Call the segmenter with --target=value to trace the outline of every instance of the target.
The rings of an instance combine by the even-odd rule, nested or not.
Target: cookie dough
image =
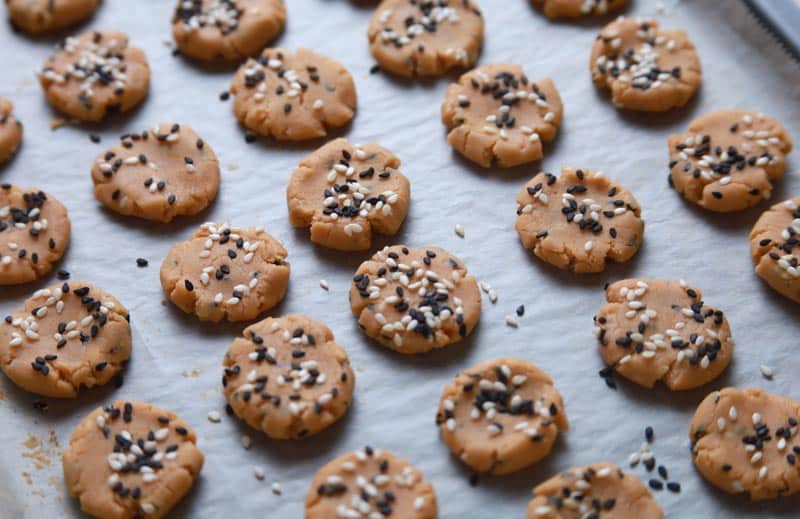
[[[468,274],[467,269],[460,259],[441,249],[433,247],[411,248],[401,245],[384,248],[360,265],[353,280],[349,295],[351,310],[364,333],[386,347],[405,354],[419,353],[446,346],[461,340],[471,333],[480,318],[481,298],[477,280]]]
[[[728,212],[746,209],[771,196],[772,181],[780,178],[786,169],[785,156],[792,150],[792,141],[784,128],[777,121],[762,114],[743,110],[721,110],[700,117],[692,121],[686,134],[670,136],[668,141],[670,157],[670,185],[690,201],[706,209],[719,212]]]
[[[638,19],[621,17],[605,27],[597,38],[592,48],[590,66],[593,81],[598,88],[611,90],[613,104],[620,108],[651,112],[662,112],[685,105],[695,93],[701,83],[702,71],[694,46],[683,31],[660,29],[657,21],[650,19]]]
[[[399,519],[437,519],[437,503],[433,485],[423,479],[423,474],[407,462],[386,451],[366,447],[334,459],[318,471],[306,496],[305,519],[329,519],[334,517],[353,518],[367,517],[372,518],[395,517]]]
[[[204,61],[214,61],[218,60],[236,62],[256,54],[276,38],[284,29],[286,18],[286,6],[283,0],[178,0],[172,22],[172,35],[182,54]]]
[[[368,35],[371,53],[383,70],[405,77],[423,77],[440,76],[455,68],[471,67],[477,60],[481,50],[484,34],[484,21],[480,10],[474,0],[383,0],[376,9],[369,24]]]
[[[277,305],[284,297],[288,286],[290,267],[286,260],[287,252],[277,240],[260,228],[242,229],[225,224],[205,223],[188,241],[176,244],[169,252],[161,265],[160,276],[163,290],[172,302],[185,312],[195,314],[200,320],[217,322],[223,319],[233,322],[254,319],[261,313]]]
[[[372,142],[363,146],[352,146],[344,137],[328,143],[304,159],[292,175],[287,188],[287,198],[290,222],[297,227],[311,227],[311,241],[324,246],[343,251],[366,250],[371,249],[373,232],[388,235],[396,234],[403,222],[407,213],[410,199],[410,182],[398,169],[402,161],[388,150]]]
[[[118,401],[113,404],[96,409],[80,422],[72,434],[68,448],[63,453],[63,472],[69,494],[78,498],[83,511],[95,517],[104,519],[163,518],[187,494],[199,476],[204,460],[203,454],[196,446],[196,435],[188,425],[173,413],[150,404],[132,401]]]
[[[775,290],[796,302],[800,303],[800,197],[796,197],[776,205],[761,215],[750,234],[750,243],[751,257],[756,265],[755,272]]]
[[[0,165],[4,164],[13,157],[21,144],[23,133],[23,125],[12,115],[13,107],[13,103],[5,98],[0,97]]]
[[[149,130],[138,133],[129,133],[121,136],[119,145],[111,147],[95,160],[91,171],[95,197],[109,208],[121,214],[136,216],[147,220],[168,222],[180,215],[194,215],[207,208],[217,195],[220,181],[219,163],[211,147],[188,126],[170,123],[162,123]]]
[[[91,17],[101,0],[6,0],[9,17],[14,26],[30,34],[36,35],[66,28],[80,23]]]
[[[300,48],[295,53],[285,49],[266,49],[257,60],[250,59],[239,68],[230,86],[230,92],[235,96],[233,110],[240,123],[247,129],[260,135],[282,141],[299,141],[325,137],[328,131],[348,124],[354,116],[356,105],[356,95],[355,84],[349,72],[337,61],[307,49]]]
[[[129,46],[127,34],[113,31],[94,31],[67,38],[57,46],[56,52],[47,58],[39,75],[39,80],[48,100],[52,106],[67,115],[81,121],[97,122],[113,112],[127,112],[140,103],[146,96],[149,88],[150,70],[145,54],[141,49]]]
[[[552,19],[570,18],[574,18],[586,16],[602,16],[621,9],[628,4],[628,0],[532,0],[532,3],[543,11],[546,16]]]
[[[554,140],[562,120],[563,104],[554,84],[550,79],[530,81],[520,65],[502,63],[484,66],[473,70],[461,76],[458,82],[448,87],[441,109],[441,118],[448,131],[447,140],[454,149],[470,160],[484,167],[509,167],[540,160],[543,156],[543,143]]]
[[[569,427],[562,398],[548,375],[537,367],[523,360],[501,358],[479,364],[458,375],[443,391],[438,408],[436,419],[444,441],[456,457],[477,471],[504,474],[520,470],[541,460],[549,454],[558,434]]]
[[[43,277],[51,271],[54,264],[60,260],[69,244],[71,227],[66,208],[56,199],[48,194],[35,188],[24,190],[10,184],[0,184],[0,286],[27,283]]]
[[[644,227],[639,204],[629,191],[599,172],[564,167],[559,178],[549,173],[539,173],[528,182],[517,197],[517,219],[515,227],[525,248],[533,251],[535,255],[544,261],[561,269],[566,269],[581,273],[601,272],[605,269],[607,261],[625,262],[634,256],[642,244]]]
[[[798,423],[800,419],[800,402],[780,395],[767,393],[760,389],[752,388],[742,389],[726,388],[709,394],[699,406],[692,420],[689,433],[695,466],[709,482],[729,493],[747,493],[752,500],[772,499],[797,493],[800,488],[800,465],[797,458],[800,454],[800,442],[797,437]]]
[[[0,367],[10,379],[25,390],[48,397],[75,398],[82,387],[90,388],[108,383],[123,369],[131,354],[131,334],[128,311],[117,299],[103,290],[90,284],[78,282],[67,282],[37,291],[26,302],[21,310],[5,317],[0,324]]]
[[[602,307],[595,318],[595,332],[603,360],[623,376],[649,389],[660,380],[672,390],[685,390],[695,388],[707,383],[721,374],[731,361],[734,344],[726,317],[721,310],[705,305],[700,290],[681,281],[626,279],[612,284],[606,288],[607,304]]]

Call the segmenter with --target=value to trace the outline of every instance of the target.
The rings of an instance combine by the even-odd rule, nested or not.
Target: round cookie
[[[685,105],[698,89],[702,78],[702,70],[694,46],[683,31],[660,29],[658,22],[652,19],[639,19],[620,17],[603,29],[592,47],[590,66],[592,80],[598,88],[611,90],[613,104],[620,108],[651,112],[662,112]]]
[[[195,314],[200,320],[218,322],[224,319],[233,322],[254,319],[261,313],[277,305],[284,297],[288,286],[290,267],[286,260],[287,252],[277,240],[260,228],[242,229],[225,224],[205,223],[189,240],[173,246],[162,263],[160,273],[161,284],[165,293],[173,303],[185,312]]]
[[[69,444],[62,457],[64,476],[68,492],[79,499],[82,511],[101,519],[162,518],[187,494],[199,476],[205,457],[196,445],[197,437],[192,429],[173,413],[150,404],[132,401],[118,401],[113,404],[96,409],[80,422],[73,432]]]
[[[388,150],[374,143],[369,143],[363,146],[352,146],[344,137],[328,143],[304,159],[292,175],[287,188],[287,198],[290,222],[297,227],[310,227],[312,242],[334,249],[348,251],[371,249],[373,232],[392,236],[397,233],[407,214],[410,198],[410,182],[398,169],[402,161]]]
[[[465,73],[457,82],[448,87],[441,109],[441,119],[448,130],[447,141],[454,149],[470,160],[484,167],[509,167],[540,160],[543,156],[543,143],[554,140],[562,120],[563,106],[559,93],[550,78],[531,82],[519,65],[501,63],[484,66]]]
[[[355,84],[349,72],[337,61],[307,49],[299,48],[295,53],[284,49],[265,49],[257,60],[250,59],[239,68],[230,86],[230,92],[235,96],[233,110],[240,123],[247,129],[260,135],[282,141],[299,141],[325,137],[329,130],[344,126],[352,120],[357,106]]]
[[[599,349],[604,362],[626,378],[650,389],[659,380],[672,390],[687,390],[706,384],[721,374],[731,361],[734,344],[729,324],[723,312],[704,304],[701,291],[681,281],[626,279],[612,284],[605,289],[607,302],[595,317],[595,330]]]
[[[800,402],[780,395],[767,393],[758,388],[725,388],[709,395],[701,402],[692,420],[689,432],[695,466],[710,483],[729,493],[747,493],[753,501],[771,499],[797,493],[800,488],[800,465],[797,458],[800,454],[800,442],[797,437],[798,425],[800,418]]]
[[[13,107],[13,103],[5,98],[0,97],[0,165],[4,164],[14,156],[21,143],[23,135],[23,125],[12,115]]]
[[[458,375],[444,390],[441,397],[436,418],[443,440],[455,456],[477,471],[504,474],[517,471],[536,463],[548,455],[559,433],[569,428],[562,397],[547,374],[534,365],[522,360],[501,358],[479,364]]]
[[[399,519],[437,519],[437,503],[433,485],[423,479],[423,474],[407,462],[386,451],[365,447],[332,460],[318,471],[306,496],[305,519],[329,519],[334,517],[359,518],[395,517]]]
[[[123,369],[131,354],[131,334],[128,311],[115,297],[90,284],[78,282],[66,282],[44,289],[37,290],[27,301],[21,310],[5,317],[0,326],[0,367],[13,382],[27,391],[48,397],[75,398],[82,387],[90,388],[108,383]]]
[[[371,53],[383,70],[404,77],[428,77],[444,75],[452,69],[470,67],[477,61],[483,43],[484,31],[484,19],[474,0],[383,0],[371,18],[367,34]]]
[[[544,261],[561,269],[571,270],[580,273],[603,272],[607,261],[626,262],[636,254],[643,240],[644,225],[639,204],[629,191],[599,172],[563,167],[559,178],[549,173],[539,173],[528,182],[517,197],[517,219],[515,227],[525,248],[533,251],[535,255]]]
[[[692,121],[686,134],[671,135],[668,141],[670,157],[670,185],[690,201],[706,209],[718,212],[728,212],[746,209],[771,196],[772,180],[779,179],[785,171],[785,155],[792,150],[792,141],[784,128],[776,120],[757,113],[743,110],[722,110],[704,115]]]
[[[628,0],[531,0],[536,7],[541,9],[546,16],[552,19],[574,18],[588,16],[602,16],[621,9],[628,5]]]
[[[775,290],[794,301],[800,303],[800,196],[775,205],[759,217],[750,235],[750,243],[751,257],[756,265],[755,270],[758,275]]]
[[[282,32],[286,22],[286,8],[284,0],[177,0],[172,22],[172,35],[182,54],[202,61],[239,61],[258,53]]]
[[[141,102],[147,94],[149,86],[150,70],[145,54],[141,49],[129,46],[127,34],[113,31],[94,31],[67,38],[57,46],[56,52],[47,58],[39,75],[39,81],[51,105],[65,114],[80,121],[98,122],[111,113],[129,111]]]
[[[223,360],[224,370],[222,381],[224,393],[234,413],[254,428],[275,439],[300,439],[316,434],[340,419],[349,409],[353,394],[355,377],[345,350],[335,342],[333,334],[327,326],[301,315],[289,315],[278,318],[268,318],[247,327],[243,332],[243,336],[234,340]]]
[[[30,34],[35,35],[60,30],[80,23],[91,17],[100,3],[100,0],[5,0],[11,22],[14,26]]]
[[[95,197],[109,208],[123,215],[130,215],[153,221],[168,222],[180,215],[194,215],[207,208],[217,195],[220,181],[219,163],[212,149],[189,126],[167,123],[163,123],[141,133],[125,134],[121,136],[119,145],[110,148],[98,156],[92,167],[92,177]]]
[[[69,243],[71,226],[66,209],[59,201],[50,195],[35,188],[24,190],[10,184],[0,184],[0,286],[27,283],[43,277],[48,274],[64,254]]]
[[[364,333],[386,347],[405,354],[419,353],[446,346],[461,340],[471,333],[480,318],[481,298],[477,281],[470,275],[461,260],[446,251],[435,247],[411,248],[401,245],[385,247],[359,266],[350,289],[349,297],[351,309]]]

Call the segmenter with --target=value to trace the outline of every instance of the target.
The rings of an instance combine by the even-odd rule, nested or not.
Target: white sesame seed
[[[465,236],[465,232],[464,229],[460,224],[456,224],[454,228],[454,231],[456,235],[462,238],[466,237]]]
[[[207,416],[208,420],[213,423],[219,423],[221,420],[221,416],[219,412],[215,411],[210,411]]]
[[[773,378],[774,372],[772,368],[766,365],[761,365],[760,368],[761,374],[762,374],[764,378],[771,379]]]

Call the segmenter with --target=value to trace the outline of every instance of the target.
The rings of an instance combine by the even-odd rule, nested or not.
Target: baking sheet
[[[89,280],[113,293],[131,309],[135,350],[122,387],[86,391],[75,401],[46,400],[46,413],[33,408],[37,397],[20,391],[0,375],[0,517],[81,517],[78,507],[63,488],[59,455],[76,423],[93,408],[118,397],[148,401],[174,410],[196,428],[207,460],[200,482],[174,513],[174,517],[294,518],[303,516],[303,499],[315,470],[335,456],[367,444],[389,449],[414,462],[436,486],[442,518],[523,517],[532,486],[561,469],[606,459],[625,466],[628,454],[638,449],[646,424],[655,427],[655,456],[684,487],[681,494],[654,494],[671,518],[798,517],[799,497],[755,505],[715,490],[693,470],[686,431],[694,408],[707,392],[728,385],[757,386],[800,399],[798,344],[800,309],[765,286],[751,271],[747,234],[766,204],[736,215],[714,215],[692,207],[667,187],[667,134],[683,130],[694,116],[720,108],[748,108],[778,116],[795,139],[800,139],[800,70],[737,1],[634,1],[630,14],[657,16],[666,27],[685,28],[697,46],[705,72],[702,90],[686,109],[660,116],[620,113],[592,86],[587,68],[589,50],[601,23],[551,23],[522,0],[484,0],[487,43],[479,63],[506,61],[522,63],[532,78],[552,76],[565,102],[565,123],[542,164],[502,171],[485,171],[461,159],[447,146],[438,111],[448,81],[405,82],[368,72],[373,64],[364,36],[374,2],[338,0],[289,0],[289,28],[277,43],[287,47],[306,46],[336,57],[352,72],[358,86],[359,115],[343,133],[354,142],[378,141],[400,156],[413,191],[409,217],[396,242],[443,246],[462,258],[473,273],[497,290],[497,304],[485,299],[481,323],[468,341],[433,354],[409,357],[389,352],[362,337],[346,303],[350,277],[367,254],[334,253],[311,245],[306,230],[293,230],[288,222],[283,189],[294,167],[315,145],[246,144],[228,104],[217,100],[232,74],[231,69],[207,70],[172,56],[168,46],[171,0],[107,0],[87,27],[125,30],[147,52],[153,72],[151,94],[139,110],[99,127],[49,129],[53,117],[33,76],[54,40],[31,40],[0,24],[0,95],[11,98],[26,130],[19,156],[0,173],[2,182],[37,186],[54,194],[69,208],[74,236],[63,264],[74,280]],[[275,442],[226,416],[220,388],[221,357],[243,325],[203,324],[164,303],[158,277],[159,264],[172,243],[185,239],[203,220],[230,221],[239,226],[262,225],[287,245],[293,267],[288,297],[271,315],[301,311],[329,325],[349,353],[357,372],[355,404],[347,416],[330,430],[302,442]],[[737,344],[734,362],[721,379],[696,391],[673,395],[663,388],[648,391],[620,380],[618,391],[609,390],[596,373],[602,366],[592,334],[592,316],[603,301],[603,283],[631,276],[684,278],[703,288],[706,301],[727,311]],[[452,457],[439,439],[433,420],[440,391],[458,371],[501,354],[529,359],[550,373],[563,394],[572,429],[561,437],[551,456],[535,467],[506,477],[483,477],[474,489],[468,483],[470,472]],[[539,167],[555,172],[563,164],[601,169],[633,190],[645,210],[645,245],[633,261],[596,276],[574,276],[548,267],[523,250],[514,231],[515,195]],[[192,125],[215,150],[224,166],[221,193],[213,207],[200,216],[165,225],[144,223],[107,212],[93,199],[89,171],[92,160],[124,131],[148,128],[161,120]],[[33,290],[56,281],[54,276],[44,282],[0,291],[0,315],[16,310]],[[775,201],[800,193],[797,152],[774,192]],[[518,329],[507,327],[503,319],[522,303],[527,307]],[[222,424],[212,424],[205,418],[211,409],[223,412]],[[759,364],[775,368],[774,381],[762,378]],[[265,468],[265,482],[253,478],[252,465]],[[249,452],[239,444],[242,433],[254,438]],[[283,485],[281,497],[270,493],[273,480]],[[90,130],[102,136],[101,145],[89,142]],[[137,256],[151,260],[148,268],[136,267]],[[465,227],[465,239],[453,234],[456,223]],[[329,293],[318,287],[323,277],[331,284]]]

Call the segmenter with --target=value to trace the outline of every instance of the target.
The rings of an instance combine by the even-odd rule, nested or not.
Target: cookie
[[[532,2],[537,8],[541,9],[546,16],[552,19],[574,18],[588,16],[602,16],[621,9],[628,5],[628,0],[532,0]]]
[[[387,348],[406,354],[419,353],[446,346],[464,339],[476,326],[480,317],[481,297],[477,281],[470,275],[461,260],[442,249],[433,247],[413,248],[398,245],[385,247],[359,266],[352,283],[349,296],[351,310],[363,332]]]
[[[569,428],[562,398],[548,375],[537,367],[523,360],[500,358],[479,364],[458,375],[452,383],[445,388],[441,396],[436,418],[443,440],[455,456],[476,471],[505,474],[517,471],[536,463],[549,454],[559,433]]]
[[[220,181],[219,163],[211,147],[188,126],[169,123],[163,123],[140,133],[129,133],[121,136],[119,145],[111,147],[95,160],[91,171],[95,197],[107,207],[123,215],[130,215],[152,221],[169,222],[177,216],[194,215],[207,208],[216,197]]]
[[[471,67],[478,59],[484,39],[484,19],[474,0],[383,0],[377,7],[370,21],[368,32],[371,53],[383,70],[404,77],[423,77],[442,76],[452,69]]]
[[[534,489],[534,499],[529,503],[526,519],[561,519],[594,518],[623,519],[663,519],[664,515],[662,510],[643,483],[636,477],[625,473],[616,465],[609,463],[597,463],[586,466],[568,469],[538,485]]]
[[[127,34],[113,31],[94,31],[67,38],[57,46],[56,52],[47,58],[39,75],[39,81],[50,104],[59,111],[77,120],[96,122],[114,112],[127,112],[139,104],[146,96],[149,88],[150,70],[146,56],[141,49],[129,46]]]
[[[56,31],[81,23],[91,17],[100,3],[100,0],[5,0],[10,20],[14,27],[33,35]]]
[[[131,333],[128,311],[114,296],[90,284],[79,282],[66,283],[38,290],[25,303],[21,310],[5,317],[0,326],[0,367],[13,382],[27,391],[48,397],[74,398],[82,388],[90,388],[108,383],[123,369],[131,354]]]
[[[747,493],[752,500],[772,499],[797,493],[800,488],[800,466],[797,458],[800,454],[800,442],[797,437],[798,425],[800,418],[800,402],[780,395],[768,393],[756,388],[739,389],[735,388],[726,388],[709,394],[700,404],[692,420],[689,432],[695,466],[710,483],[729,493]]]
[[[105,519],[162,518],[187,494],[199,476],[205,456],[196,446],[197,436],[187,424],[173,413],[150,404],[132,401],[118,401],[113,404],[96,409],[80,422],[72,434],[69,445],[63,454],[63,471],[68,492],[79,499],[82,511],[92,516]]]
[[[392,236],[397,233],[407,214],[410,198],[410,182],[398,169],[402,163],[392,152],[374,143],[370,143],[363,146],[352,146],[344,137],[328,143],[304,159],[292,175],[287,188],[287,198],[290,222],[297,227],[310,227],[312,242],[334,249],[347,251],[366,250],[371,249],[373,232]]]
[[[592,80],[598,88],[610,90],[613,104],[620,108],[650,112],[662,112],[685,105],[699,88],[702,76],[701,66],[693,44],[683,31],[660,29],[658,22],[652,19],[638,19],[621,17],[605,27],[597,38],[592,48],[590,63]]]
[[[286,7],[283,0],[177,0],[172,22],[172,34],[178,48],[182,54],[203,61],[240,61],[257,53],[275,39],[284,29],[286,18]]]
[[[5,98],[0,97],[0,165],[9,161],[16,153],[21,143],[23,135],[23,127],[21,122],[12,115],[13,107],[13,103]]]
[[[521,66],[510,64],[494,64],[478,68],[464,74],[458,81],[448,87],[441,109],[441,118],[448,131],[447,140],[454,149],[470,160],[486,168],[493,166],[505,168],[540,160],[543,156],[543,143],[554,140],[562,120],[563,105],[559,94],[550,78],[532,82],[525,74]]]
[[[670,157],[670,185],[690,201],[706,209],[718,212],[728,212],[746,209],[771,196],[772,182],[782,176],[786,168],[785,157],[792,149],[792,141],[784,128],[776,120],[760,114],[743,110],[722,110],[704,115],[692,121],[686,134],[671,135],[668,141]]]
[[[333,334],[327,326],[301,315],[288,315],[278,318],[267,318],[246,328],[241,337],[234,340],[223,360],[224,370],[222,381],[224,393],[234,413],[254,428],[275,439],[298,439],[316,434],[340,419],[349,409],[353,394],[355,377],[345,350],[335,342]]]
[[[277,240],[260,228],[242,229],[225,224],[205,223],[189,240],[175,245],[169,252],[161,265],[160,276],[162,288],[171,301],[183,311],[195,314],[200,320],[217,322],[225,319],[232,322],[254,319],[261,313],[277,305],[284,297],[288,286],[290,267],[286,260],[287,252]]]
[[[235,96],[233,110],[238,120],[245,128],[259,135],[282,141],[299,141],[325,137],[330,130],[344,126],[350,122],[354,115],[356,107],[356,95],[355,84],[349,72],[337,61],[307,49],[299,48],[295,53],[285,49],[265,49],[258,59],[250,59],[239,68],[230,86],[230,92]]]
[[[437,503],[433,485],[424,480],[423,474],[406,461],[398,458],[390,452],[368,447],[341,456],[328,463],[318,471],[306,496],[305,519],[356,518],[372,518],[395,517],[399,519],[437,519]]]
[[[730,363],[734,345],[729,324],[723,312],[704,303],[700,289],[688,285],[683,281],[628,279],[611,284],[606,290],[607,302],[595,317],[595,332],[603,361],[624,377],[650,389],[659,380],[672,390],[687,390],[706,384],[721,374]]]
[[[639,204],[629,191],[599,172],[564,167],[559,177],[546,173],[539,173],[528,182],[517,197],[517,220],[515,226],[524,247],[546,262],[556,267],[582,273],[602,272],[608,261],[625,262],[634,256],[642,244],[644,227]]]
[[[35,188],[24,190],[10,184],[0,184],[0,286],[27,283],[41,278],[49,273],[64,254],[69,243],[71,226],[66,208],[56,199],[48,194]]]
[[[750,249],[756,273],[775,290],[794,301],[800,303],[800,196],[774,205],[759,218],[750,234]]]

